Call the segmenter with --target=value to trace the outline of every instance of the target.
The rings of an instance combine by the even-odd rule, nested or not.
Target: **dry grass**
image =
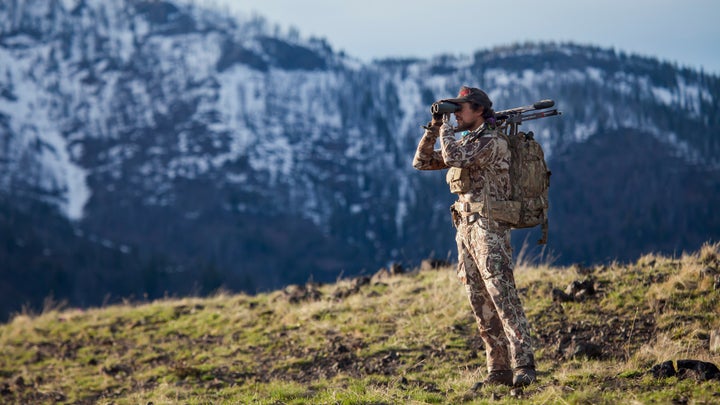
[[[484,355],[463,289],[451,268],[389,277],[364,284],[348,279],[331,285],[299,287],[300,299],[284,290],[255,296],[222,293],[205,299],[191,298],[81,310],[50,303],[42,314],[20,314],[0,328],[0,402],[5,403],[301,403],[618,403],[719,402],[720,381],[697,382],[692,380],[654,379],[648,372],[651,366],[667,360],[690,358],[720,364],[720,354],[708,351],[709,332],[720,327],[720,295],[712,272],[720,266],[719,244],[706,244],[699,251],[672,258],[649,254],[628,265],[554,268],[550,262],[534,264],[521,260],[516,267],[516,279],[536,338],[540,380],[521,392],[504,387],[488,387],[472,393],[469,388],[484,377]],[[564,289],[571,281],[593,279],[597,292],[581,302],[554,302],[552,289]],[[600,356],[574,355],[562,347],[572,335],[602,347]]]

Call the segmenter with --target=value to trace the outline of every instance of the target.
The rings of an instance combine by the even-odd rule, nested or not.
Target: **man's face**
[[[470,103],[460,103],[461,109],[460,109],[454,113],[457,123],[457,131],[473,130],[479,127],[484,121],[482,115],[483,111],[483,107],[479,107],[476,111],[472,109]]]

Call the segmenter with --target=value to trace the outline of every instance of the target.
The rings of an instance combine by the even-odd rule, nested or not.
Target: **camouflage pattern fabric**
[[[418,146],[413,163],[414,167],[420,170],[438,170],[453,167],[460,167],[468,169],[472,186],[470,190],[465,193],[459,195],[459,201],[478,202],[485,198],[486,186],[489,199],[497,201],[505,201],[509,199],[511,194],[510,178],[509,173],[511,155],[506,140],[500,137],[493,136],[493,131],[483,125],[478,130],[463,137],[461,141],[456,140],[451,126],[446,123],[439,129],[431,128],[426,131]],[[441,150],[434,150],[434,144],[439,136],[441,141]]]
[[[453,221],[457,229],[456,239],[458,247],[458,276],[465,286],[471,306],[476,318],[481,336],[486,346],[488,371],[510,370],[514,367],[535,367],[528,322],[517,292],[514,280],[509,225],[483,217],[462,215],[453,211]],[[450,125],[446,123],[439,128],[428,128],[419,143],[412,165],[419,170],[439,170],[451,167],[460,167],[468,170],[471,182],[470,189],[457,195],[460,202],[505,201],[510,200],[511,190],[509,172],[511,155],[507,142],[484,125],[457,141]],[[433,150],[439,136],[442,149]]]
[[[439,129],[435,127],[429,127],[425,132],[418,145],[412,166],[419,170],[438,170],[445,169],[449,167],[444,161],[441,152],[433,149],[439,135]]]
[[[510,243],[510,229],[497,222],[490,224],[488,220],[482,218],[469,225],[466,220],[460,219],[456,221],[457,231],[456,240],[458,247],[458,277],[463,282],[483,340],[486,348],[487,365],[488,371],[510,370],[514,367],[535,367],[528,322],[518,295],[513,275],[512,250]]]

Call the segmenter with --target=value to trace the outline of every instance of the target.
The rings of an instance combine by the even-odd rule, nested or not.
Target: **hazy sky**
[[[350,1],[328,0],[191,0],[203,4],[225,4],[247,16],[254,13],[264,16],[269,22],[285,28],[295,26],[303,37],[315,36],[325,38],[332,47],[364,61],[390,56],[401,57],[412,56],[425,57],[446,53],[471,55],[475,50],[528,41],[570,41],[585,45],[594,45],[652,57],[720,75],[720,0],[505,0],[356,0]]]

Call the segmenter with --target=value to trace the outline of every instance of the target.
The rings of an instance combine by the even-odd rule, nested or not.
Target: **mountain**
[[[564,115],[523,124],[542,142],[552,171],[549,254],[560,263],[630,260],[645,252],[675,253],[720,237],[720,216],[713,213],[720,200],[720,78],[647,57],[577,44],[532,43],[482,50],[470,56],[441,55],[431,59],[392,59],[363,63],[333,49],[325,39],[303,38],[293,30],[286,32],[258,17],[245,18],[179,1],[93,0],[8,0],[0,6],[0,191],[8,208],[5,251],[9,258],[16,234],[42,234],[44,222],[57,220],[48,209],[32,209],[33,220],[13,220],[39,202],[55,207],[69,222],[53,239],[73,244],[77,260],[60,260],[72,280],[84,277],[71,269],[82,257],[111,249],[129,261],[112,268],[88,265],[98,276],[136,265],[154,276],[118,292],[111,276],[93,289],[124,294],[152,290],[152,294],[202,292],[223,286],[232,290],[260,291],[291,283],[332,280],[398,262],[412,266],[429,255],[444,258],[454,255],[454,236],[447,209],[453,200],[440,173],[422,173],[411,168],[412,157],[432,101],[454,95],[463,83],[486,89],[498,110],[553,98]],[[59,287],[44,292],[77,303],[97,302]],[[6,274],[21,272],[22,262],[3,261],[1,282],[14,289]],[[516,251],[533,234],[514,232]]]

